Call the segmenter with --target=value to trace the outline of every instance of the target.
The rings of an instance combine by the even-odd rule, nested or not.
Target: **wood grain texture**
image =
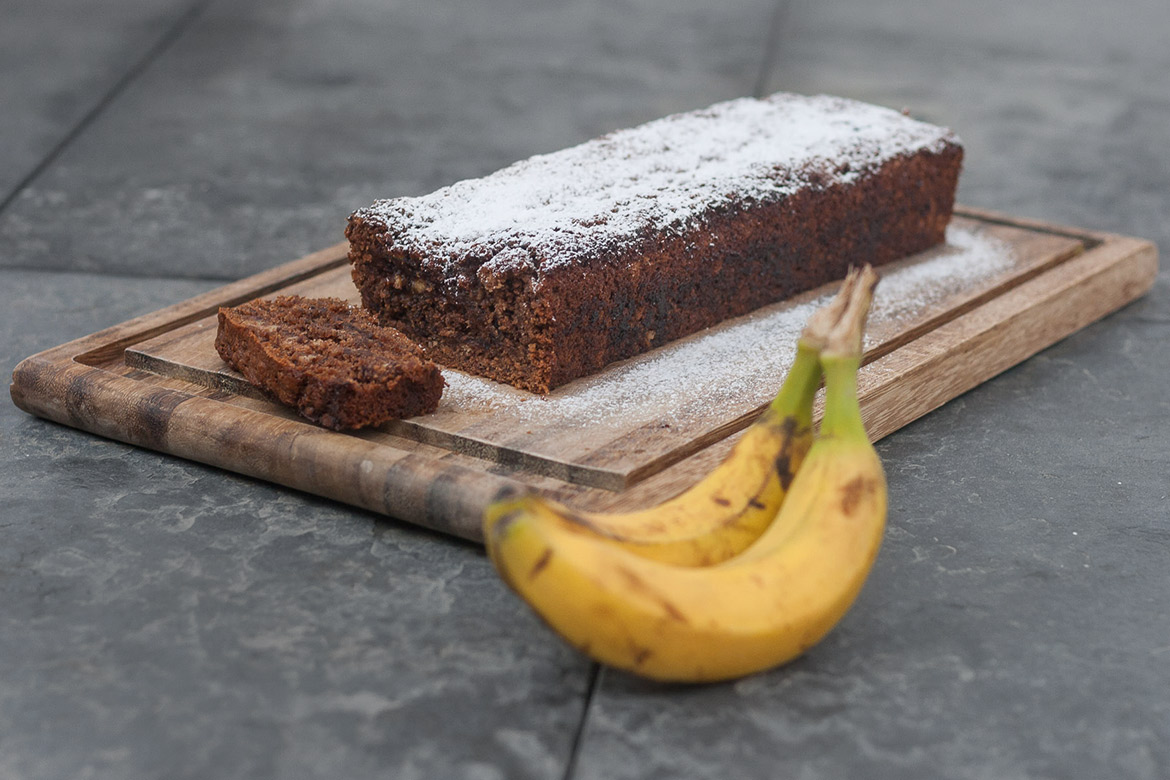
[[[17,405],[33,414],[106,436],[322,495],[470,539],[479,539],[479,514],[488,502],[522,490],[538,490],[578,505],[599,508],[649,505],[678,492],[713,465],[768,398],[746,398],[690,424],[666,427],[637,419],[594,440],[579,431],[561,432],[483,415],[456,423],[458,409],[436,422],[420,419],[357,434],[334,433],[309,424],[239,385],[208,350],[208,322],[219,305],[284,291],[328,292],[344,288],[343,247],[333,247],[295,262],[39,354],[20,363],[13,375],[12,396]],[[879,322],[860,379],[862,408],[873,439],[880,438],[1146,292],[1157,273],[1157,249],[1148,241],[1022,221],[967,209],[965,217],[1011,239],[1021,261],[1005,276],[948,298],[945,304],[897,322],[884,333]],[[596,484],[600,467],[623,476],[611,489]]]

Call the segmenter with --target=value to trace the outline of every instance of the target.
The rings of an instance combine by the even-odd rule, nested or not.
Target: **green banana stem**
[[[812,424],[811,400],[821,382],[820,356],[842,317],[849,307],[856,286],[857,274],[851,271],[842,284],[840,291],[830,303],[816,310],[808,320],[798,340],[796,357],[780,390],[771,405],[771,411],[782,416],[794,416],[800,424]]]
[[[796,357],[782,386],[771,404],[771,410],[781,416],[794,416],[800,424],[811,424],[812,413],[810,399],[815,393],[820,382],[820,347],[802,340],[798,342]]]
[[[820,357],[826,388],[824,413],[821,425],[821,435],[847,441],[868,440],[860,412],[857,380],[863,349],[863,335],[866,319],[878,278],[872,267],[867,266],[859,271],[851,273],[852,283],[847,304],[840,318],[830,331]]]
[[[821,362],[825,377],[825,396],[824,413],[820,429],[822,437],[830,437],[839,441],[869,441],[861,415],[858,396],[857,374],[860,364],[860,357],[850,355],[822,355]]]

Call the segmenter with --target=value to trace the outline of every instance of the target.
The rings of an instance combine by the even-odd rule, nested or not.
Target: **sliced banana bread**
[[[216,349],[224,360],[272,398],[297,409],[303,417],[333,430],[361,428],[393,419],[429,413],[437,407],[445,383],[438,367],[424,357],[419,347],[395,329],[381,326],[367,311],[333,298],[314,299],[295,296],[283,296],[219,309]]]

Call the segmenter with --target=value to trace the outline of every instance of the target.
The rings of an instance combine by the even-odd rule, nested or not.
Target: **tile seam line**
[[[769,21],[767,35],[755,82],[752,89],[753,97],[760,98],[764,97],[766,93],[778,60],[781,39],[783,36],[792,3],[791,0],[775,0]]]
[[[602,665],[596,662],[591,662],[591,664],[579,721],[573,735],[562,780],[574,780],[580,756],[581,747],[592,707],[592,703],[599,685],[602,672]]]
[[[25,265],[6,266],[0,263],[0,273],[30,273],[63,276],[71,275],[148,281],[181,282],[201,282],[219,285],[224,285],[239,281],[246,277],[221,275],[154,274],[122,269],[99,269],[40,267]]]
[[[198,0],[184,11],[179,17],[113,84],[83,115],[28,173],[23,176],[0,202],[0,216],[35,181],[44,173],[79,136],[103,114],[105,110],[163,54],[174,44],[213,0]]]

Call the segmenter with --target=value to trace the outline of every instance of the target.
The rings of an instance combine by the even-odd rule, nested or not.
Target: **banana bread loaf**
[[[763,99],[738,99],[613,133],[556,153],[529,158],[481,179],[462,181],[426,196],[378,201],[353,213],[347,226],[353,277],[364,303],[379,319],[421,343],[428,356],[443,364],[541,393],[610,363],[843,276],[851,264],[888,262],[941,243],[952,211],[963,148],[953,133],[887,109],[837,97],[779,94]]]
[[[417,345],[395,330],[380,326],[369,313],[338,299],[310,299],[297,296],[284,296],[269,300],[255,300],[236,307],[219,309],[215,346],[222,359],[271,397],[296,409],[307,419],[335,430],[360,428],[393,419],[428,413],[436,408],[445,383],[437,366],[425,358]]]

